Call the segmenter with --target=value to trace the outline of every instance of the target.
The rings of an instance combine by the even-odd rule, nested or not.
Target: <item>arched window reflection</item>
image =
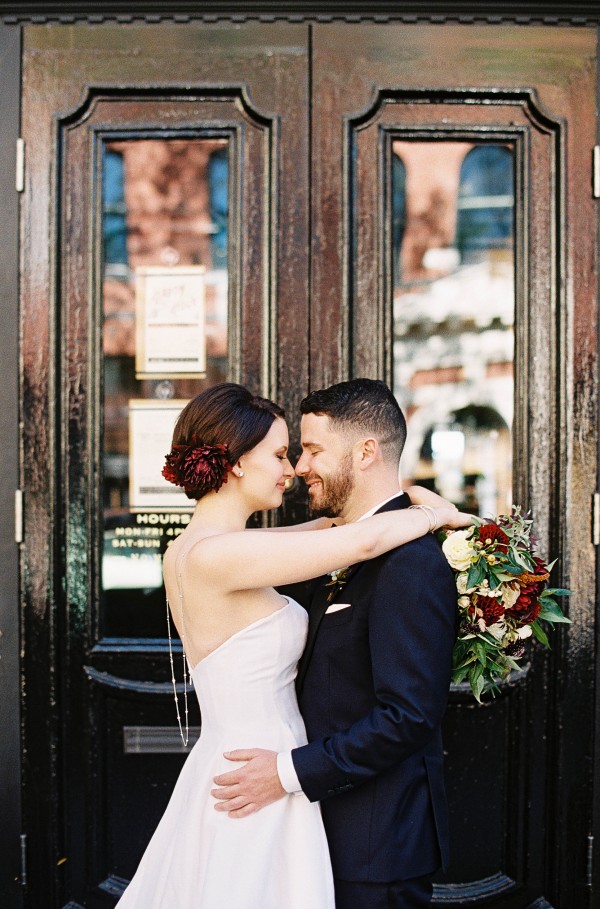
[[[480,145],[468,152],[461,167],[457,209],[457,246],[463,263],[476,261],[481,258],[481,254],[491,249],[510,248],[512,244],[513,224],[514,172],[512,151],[504,145]]]
[[[482,515],[495,515],[500,503],[508,506],[511,492],[510,474],[511,456],[511,436],[507,423],[494,407],[483,404],[469,404],[450,413],[447,418],[430,427],[426,433],[419,454],[418,473],[428,478],[427,485],[453,501],[463,510]]]

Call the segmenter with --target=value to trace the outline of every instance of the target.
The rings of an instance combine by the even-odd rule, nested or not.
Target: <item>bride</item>
[[[280,507],[286,481],[295,474],[288,458],[288,432],[282,408],[234,383],[226,383],[207,389],[189,402],[179,417],[163,475],[197,501],[191,522],[164,554],[164,579],[171,615],[184,647],[184,711],[177,710],[182,737],[187,740],[187,684],[191,678],[202,712],[202,734],[187,758],[170,801],[133,878],[118,904],[119,909],[306,909],[334,909],[333,883],[327,845],[318,804],[310,802],[302,792],[285,796],[259,812],[236,821],[215,809],[212,778],[228,769],[225,753],[248,746],[287,751],[307,742],[295,695],[294,679],[307,634],[307,613],[298,603],[279,594],[274,587],[296,583],[381,554],[425,534],[431,527],[431,508],[381,513],[357,523],[332,528],[330,518],[320,518],[302,525],[266,530],[245,530],[246,522],[253,512]],[[435,525],[464,526],[470,519],[436,496]],[[412,489],[412,499],[418,501],[420,491]]]

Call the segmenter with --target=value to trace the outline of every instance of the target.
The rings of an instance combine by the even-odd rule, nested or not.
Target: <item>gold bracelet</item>
[[[429,524],[428,532],[433,532],[436,528],[438,520],[437,512],[432,506],[424,505],[411,505],[408,509],[418,509],[423,510],[426,514],[428,518]]]

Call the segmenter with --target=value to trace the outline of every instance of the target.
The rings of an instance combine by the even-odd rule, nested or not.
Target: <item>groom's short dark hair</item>
[[[301,401],[300,410],[302,414],[328,415],[332,427],[336,430],[371,434],[380,442],[385,459],[399,461],[405,443],[407,431],[405,417],[396,399],[387,385],[383,381],[364,378],[357,378],[336,384],[327,388],[311,392]]]

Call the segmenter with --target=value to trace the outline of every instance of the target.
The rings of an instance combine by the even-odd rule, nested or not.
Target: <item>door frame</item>
[[[15,193],[13,171],[15,141],[19,134],[21,23],[59,20],[61,13],[46,14],[42,2],[4,4],[0,16],[0,59],[3,76],[0,92],[0,110],[3,115],[0,137],[0,158],[6,165],[0,169],[0,186],[3,190],[3,241],[0,245],[0,274],[6,303],[0,340],[0,355],[5,368],[0,393],[0,424],[6,449],[0,470],[0,495],[5,519],[0,526],[0,549],[3,567],[3,583],[0,595],[0,679],[4,692],[0,704],[0,814],[3,818],[0,833],[3,860],[0,864],[0,901],[10,909],[21,905],[20,888],[14,883],[20,874],[19,835],[21,831],[20,794],[15,782],[21,774],[19,713],[21,689],[18,634],[19,612],[19,558],[14,539],[14,489],[18,487],[19,407],[16,381],[18,358],[17,300],[18,296],[18,198]],[[467,23],[475,14],[479,21],[514,21],[517,16],[524,26],[533,20],[565,28],[571,23],[594,25],[600,23],[600,13],[595,2],[506,2],[486,3],[484,12],[476,1],[438,3],[448,11],[431,13],[431,5],[422,0],[409,0],[395,17],[393,3],[368,4],[369,12],[361,13],[358,2],[353,20],[372,21],[377,14],[413,21],[418,13],[419,20],[454,21],[463,16]],[[349,18],[348,3],[312,1],[310,14],[303,3],[274,3],[264,0],[260,5],[266,15],[278,12],[278,20],[293,16],[295,21],[310,21],[334,12],[342,19]],[[246,15],[248,4],[232,0],[227,4],[206,0],[204,14],[197,14],[197,3],[176,0],[163,18],[189,14],[191,19],[214,19],[217,9],[221,18],[231,18],[231,10],[237,9],[236,21],[258,17],[256,6]],[[594,823],[590,835],[588,857],[596,861],[589,861],[587,884],[592,902],[591,880],[600,881],[600,799],[594,799]],[[82,19],[93,14],[96,22],[110,17],[97,15],[92,0],[67,1],[62,4],[63,14],[75,13]],[[111,2],[113,22],[117,12],[125,15],[133,13],[133,3]],[[594,792],[600,792],[600,750],[597,746],[594,758]],[[600,698],[596,694],[596,740],[600,742]],[[600,654],[600,625],[596,633],[596,651]],[[597,691],[600,691],[600,666],[598,662],[596,669]],[[600,575],[597,571],[598,585],[597,604],[600,600]],[[596,96],[600,98],[600,79]]]
[[[3,239],[0,245],[0,276],[4,304],[0,337],[0,362],[2,366],[2,381],[0,385],[0,437],[3,441],[3,454],[0,464],[0,511],[4,517],[0,524],[0,562],[2,566],[2,583],[0,587],[0,728],[0,843],[0,902],[9,909],[14,909],[22,903],[19,880],[22,872],[20,843],[21,825],[21,794],[19,782],[21,775],[19,624],[19,548],[15,538],[15,492],[19,485],[19,398],[18,381],[19,199],[15,187],[14,165],[16,142],[19,135],[21,34],[19,30],[0,23],[0,58],[3,76],[0,85],[0,159],[7,164],[0,169],[0,194],[3,200]]]

